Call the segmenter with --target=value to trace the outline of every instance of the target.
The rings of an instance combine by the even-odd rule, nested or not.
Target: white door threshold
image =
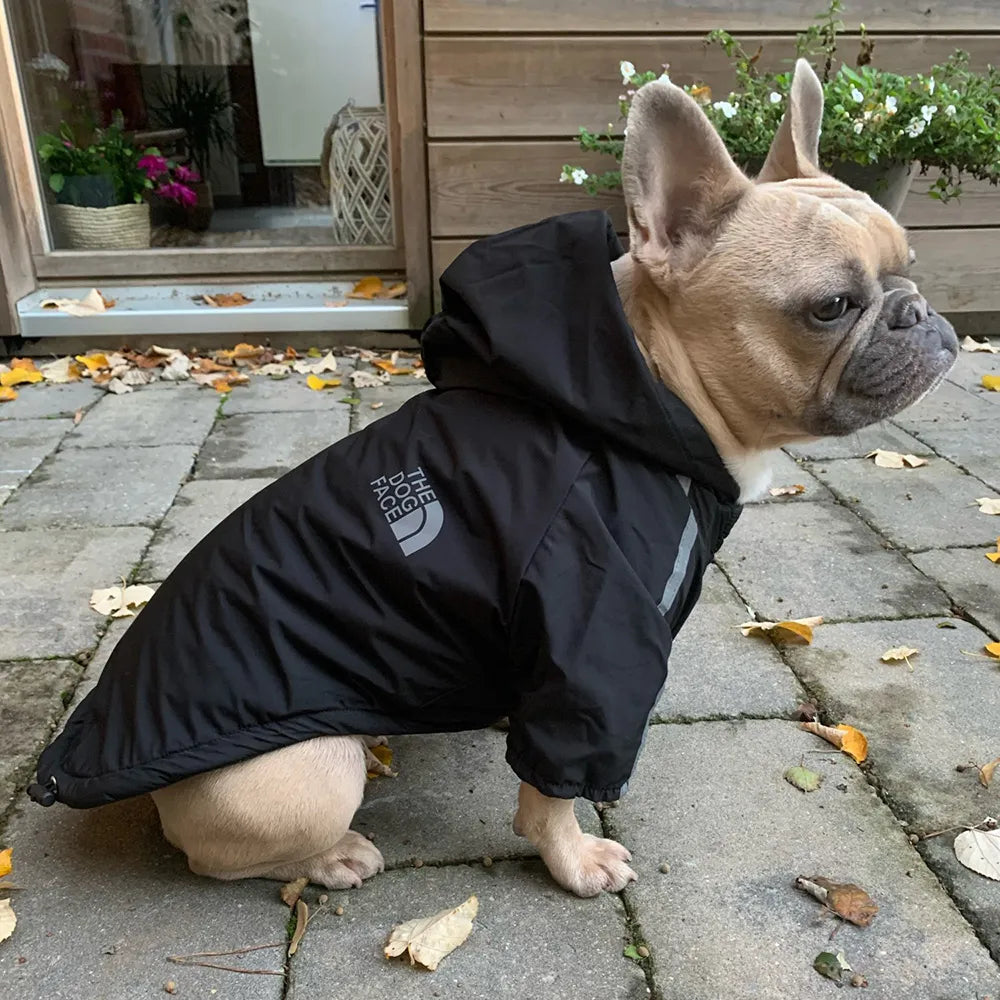
[[[17,302],[21,336],[25,338],[111,335],[117,337],[184,334],[220,334],[240,336],[251,334],[387,330],[406,330],[410,328],[407,298],[363,300],[345,298],[354,282],[295,282],[250,282],[201,284],[128,285],[100,284],[104,298],[116,300],[114,308],[92,316],[76,317],[54,309],[41,309],[42,301],[53,298],[81,298],[90,289],[78,286],[45,286]],[[239,292],[253,301],[245,306],[215,308],[203,302],[202,295]]]

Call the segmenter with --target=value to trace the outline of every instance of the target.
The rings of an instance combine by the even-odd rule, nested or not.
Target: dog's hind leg
[[[290,880],[303,876],[333,889],[354,886],[383,868],[381,853],[366,839],[348,828],[362,798],[366,780],[366,745],[360,736],[330,736],[316,738],[179,782],[153,793],[167,840],[185,852],[193,872],[227,880],[254,877]]]

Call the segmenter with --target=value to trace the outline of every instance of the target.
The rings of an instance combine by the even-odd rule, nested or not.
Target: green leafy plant
[[[882,71],[872,65],[875,42],[861,24],[860,48],[852,66],[836,62],[843,10],[841,0],[832,0],[824,16],[796,37],[798,55],[812,60],[822,80],[825,104],[820,143],[820,164],[828,170],[842,163],[892,165],[918,162],[922,173],[933,167],[941,172],[928,194],[945,201],[960,195],[963,175],[997,184],[1000,180],[1000,69],[989,67],[982,73],[970,69],[968,54],[959,50],[943,64],[934,66],[925,74],[903,75]],[[762,165],[786,106],[793,70],[775,72],[759,69],[763,47],[751,54],[730,33],[717,29],[706,36],[705,45],[719,45],[729,57],[737,88],[719,100],[705,85],[685,86],[715,126],[737,163],[752,173]],[[660,71],[637,71],[632,62],[620,62],[624,92],[619,99],[619,115],[626,120],[631,100],[639,86],[656,79],[669,79],[666,66]],[[567,164],[559,180],[580,185],[592,193],[621,187],[620,170],[591,175],[584,168]],[[624,142],[611,125],[603,134],[580,128],[580,149],[612,155],[620,164]]]
[[[235,150],[235,140],[229,112],[239,112],[239,107],[231,99],[223,77],[215,79],[206,74],[186,75],[177,65],[173,76],[156,89],[149,107],[150,116],[159,128],[184,128],[193,161],[204,177],[210,173],[213,150],[221,153]]]

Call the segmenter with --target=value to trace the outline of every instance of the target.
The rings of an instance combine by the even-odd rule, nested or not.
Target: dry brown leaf
[[[823,877],[815,876],[808,878],[800,875],[795,882],[796,887],[814,897],[843,919],[862,927],[869,927],[878,912],[878,907],[865,890],[852,883],[837,883]]]
[[[1,878],[9,874],[12,870],[12,848],[6,848],[0,852],[0,878]]]
[[[13,357],[9,364],[10,369],[20,369],[28,371],[39,371],[33,359],[29,358],[21,358]]]
[[[801,722],[798,728],[812,733],[824,739],[838,749],[852,757],[858,763],[862,763],[867,757],[868,746],[866,737],[858,730],[846,724],[839,724],[834,727],[826,726],[816,721]]]
[[[813,628],[823,623],[821,615],[797,620],[786,620],[779,622],[746,622],[738,626],[744,636],[769,635],[775,642],[800,642],[811,643],[813,638]]]
[[[979,505],[979,512],[990,515],[1000,515],[1000,498],[987,498],[976,498],[975,503]]]
[[[899,646],[886,650],[879,659],[883,662],[892,662],[905,661],[912,671],[913,667],[910,663],[909,658],[918,654],[919,650],[915,648],[903,646]]]
[[[149,601],[155,592],[152,587],[141,585],[119,586],[103,589],[97,589],[92,592],[90,599],[90,608],[103,615],[110,615],[117,618],[133,616],[135,612]]]
[[[80,409],[74,412],[73,421],[74,426],[78,425],[82,420],[85,414],[84,414],[84,410]]]
[[[372,363],[374,366],[390,375],[404,375],[413,373],[413,367],[397,367],[394,362],[382,360],[374,360]]]
[[[370,404],[370,409],[375,410],[382,408],[385,404],[381,401],[375,401]]]
[[[334,308],[340,308],[344,307],[348,304],[346,299],[340,299],[342,300],[330,301],[325,301],[324,304],[325,307]]]
[[[979,781],[985,788],[989,788],[995,772],[1000,763],[1000,757],[998,757],[979,768]]]
[[[18,392],[12,387],[2,386],[4,387],[0,387],[0,402],[12,402],[18,398]]]
[[[1000,563],[1000,538],[997,539],[997,550],[994,552],[989,552],[985,553],[986,557],[994,563],[996,564]]]
[[[106,390],[114,394],[125,394],[133,391],[132,386],[127,384],[117,377],[110,377],[110,373],[108,373],[108,378],[100,383],[105,385]]]
[[[383,280],[377,276],[368,276],[361,279],[356,283],[351,292],[347,293],[347,298],[363,299],[370,300],[374,298],[382,292],[384,288]]]
[[[407,284],[403,281],[390,286],[380,293],[377,297],[385,299],[394,299],[404,296],[407,292]]]
[[[232,373],[233,369],[232,364],[228,365],[220,364],[211,358],[203,357],[198,357],[190,370],[191,374],[227,373]]]
[[[17,921],[9,899],[0,900],[0,943],[11,936],[16,926]]]
[[[798,484],[793,485],[770,488],[769,494],[774,497],[790,495],[798,495],[804,493],[806,489],[805,485]]]
[[[706,85],[694,87],[689,92],[692,97],[701,104],[706,105],[712,102],[712,91],[710,86]]]
[[[437,968],[440,961],[466,940],[473,929],[473,923],[478,911],[478,898],[473,894],[463,903],[454,909],[442,911],[430,917],[411,920],[395,926],[392,930],[384,950],[387,959],[408,953],[411,965],[418,963],[433,971]]]
[[[254,300],[246,296],[241,292],[236,292],[232,293],[217,293],[212,295],[206,294],[202,295],[202,299],[207,305],[220,308],[226,308],[244,306],[253,302]]]
[[[1000,881],[1000,829],[986,831],[978,830],[967,830],[957,836],[954,843],[954,851],[958,860],[966,867],[988,878]]]
[[[78,363],[69,355],[42,366],[40,370],[45,380],[54,384],[62,384],[81,379],[82,372]]]
[[[380,773],[395,776],[391,770],[391,766],[393,759],[393,751],[386,745],[376,745],[367,750],[375,759],[382,768],[377,771],[371,768],[367,769],[367,778],[372,779],[377,778]]]
[[[874,458],[876,465],[884,468],[901,469],[905,467],[916,468],[929,464],[927,460],[911,454],[905,454],[880,449],[876,449],[865,456],[867,458]]]
[[[106,300],[97,289],[93,289],[80,299],[68,298],[55,298],[43,300],[40,304],[40,308],[60,311],[76,317],[89,316],[105,312],[109,307],[108,302],[114,305],[113,300]]]
[[[280,895],[282,900],[289,908],[293,908],[310,880],[307,876],[303,876],[282,886],[280,890]]]
[[[968,352],[1000,353],[1000,348],[993,345],[988,341],[976,341],[970,336],[966,336],[961,343],[962,350]]]
[[[296,924],[289,945],[286,956],[290,957],[296,954],[297,950],[306,930],[309,920],[309,913],[307,904],[300,898],[295,901],[295,905]]]

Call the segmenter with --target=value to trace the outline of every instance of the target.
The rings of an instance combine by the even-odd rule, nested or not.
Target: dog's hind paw
[[[625,847],[615,841],[582,834],[581,839],[568,848],[562,844],[554,851],[543,851],[542,856],[550,872],[559,884],[581,897],[591,897],[604,892],[618,892],[638,877],[629,865],[631,854]]]

